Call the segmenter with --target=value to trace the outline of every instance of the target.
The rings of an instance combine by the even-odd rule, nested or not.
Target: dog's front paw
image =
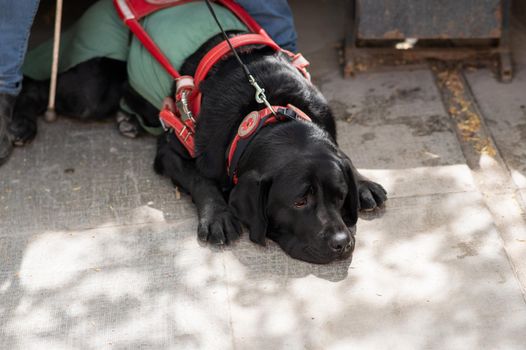
[[[116,116],[117,126],[120,134],[126,137],[133,138],[138,137],[141,133],[141,127],[138,121],[135,117],[129,115],[121,111],[119,111]]]
[[[23,146],[30,143],[34,139],[36,135],[37,130],[37,126],[36,121],[29,118],[14,118],[11,122],[9,126],[9,132],[11,136],[12,141],[15,146]]]
[[[242,231],[241,224],[233,214],[227,209],[216,209],[204,213],[199,217],[198,232],[198,238],[203,241],[207,241],[214,244],[227,244],[239,238]]]
[[[383,204],[387,199],[387,193],[385,189],[379,184],[371,181],[365,180],[358,180],[358,189],[360,206],[360,210],[370,211],[375,209]]]

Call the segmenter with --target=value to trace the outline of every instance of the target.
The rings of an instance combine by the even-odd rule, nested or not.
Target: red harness
[[[156,11],[169,7],[183,4],[196,0],[113,0],[116,10],[124,22],[152,55],[174,79],[176,83],[175,105],[170,97],[166,98],[159,116],[164,128],[172,128],[177,137],[192,157],[195,157],[195,145],[194,140],[196,120],[199,115],[202,95],[199,85],[206,77],[211,68],[224,56],[231,52],[227,42],[223,41],[210,50],[199,63],[194,76],[181,76],[149,36],[139,22],[140,19]],[[252,33],[239,35],[229,39],[234,48],[250,45],[265,45],[277,51],[283,52],[289,56],[293,65],[310,81],[310,76],[306,68],[310,63],[300,54],[295,54],[279,47],[247,12],[240,6],[232,0],[214,0],[228,9],[238,17],[249,29]],[[264,114],[268,107],[258,112],[252,112],[249,116],[253,113]],[[230,149],[236,148],[237,143],[235,139]],[[273,117],[277,122],[279,118]]]

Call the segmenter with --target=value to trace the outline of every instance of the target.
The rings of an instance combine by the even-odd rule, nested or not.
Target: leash
[[[256,90],[255,97],[256,102],[266,105],[274,116],[276,116],[276,113],[273,107],[268,101],[265,94],[265,89],[261,88],[252,74],[244,62],[242,61],[223,28],[209,0],[205,0],[207,6],[210,12],[218,26],[225,40],[228,44],[236,59],[240,65],[243,70],[248,81],[254,88]]]

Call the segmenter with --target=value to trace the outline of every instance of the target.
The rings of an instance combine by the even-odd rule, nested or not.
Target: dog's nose
[[[341,253],[347,250],[351,247],[351,239],[350,235],[344,232],[338,232],[336,233],[330,237],[329,242],[328,241],[329,246],[334,252]]]

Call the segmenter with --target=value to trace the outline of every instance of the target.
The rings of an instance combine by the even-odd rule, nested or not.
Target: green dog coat
[[[93,58],[104,57],[127,62],[127,72],[130,85],[143,97],[156,107],[161,109],[163,99],[171,93],[173,79],[129,30],[118,16],[111,0],[101,0],[90,7],[76,23],[62,35],[60,49],[59,72],[64,72],[78,64]],[[141,20],[142,26],[177,70],[182,66],[183,62],[208,40],[220,32],[204,2],[197,1],[160,10],[149,15]],[[28,52],[23,67],[23,74],[35,80],[48,80],[51,74],[52,48],[53,44],[51,40]],[[245,25],[227,9],[219,5],[211,4],[225,30],[249,31]]]

